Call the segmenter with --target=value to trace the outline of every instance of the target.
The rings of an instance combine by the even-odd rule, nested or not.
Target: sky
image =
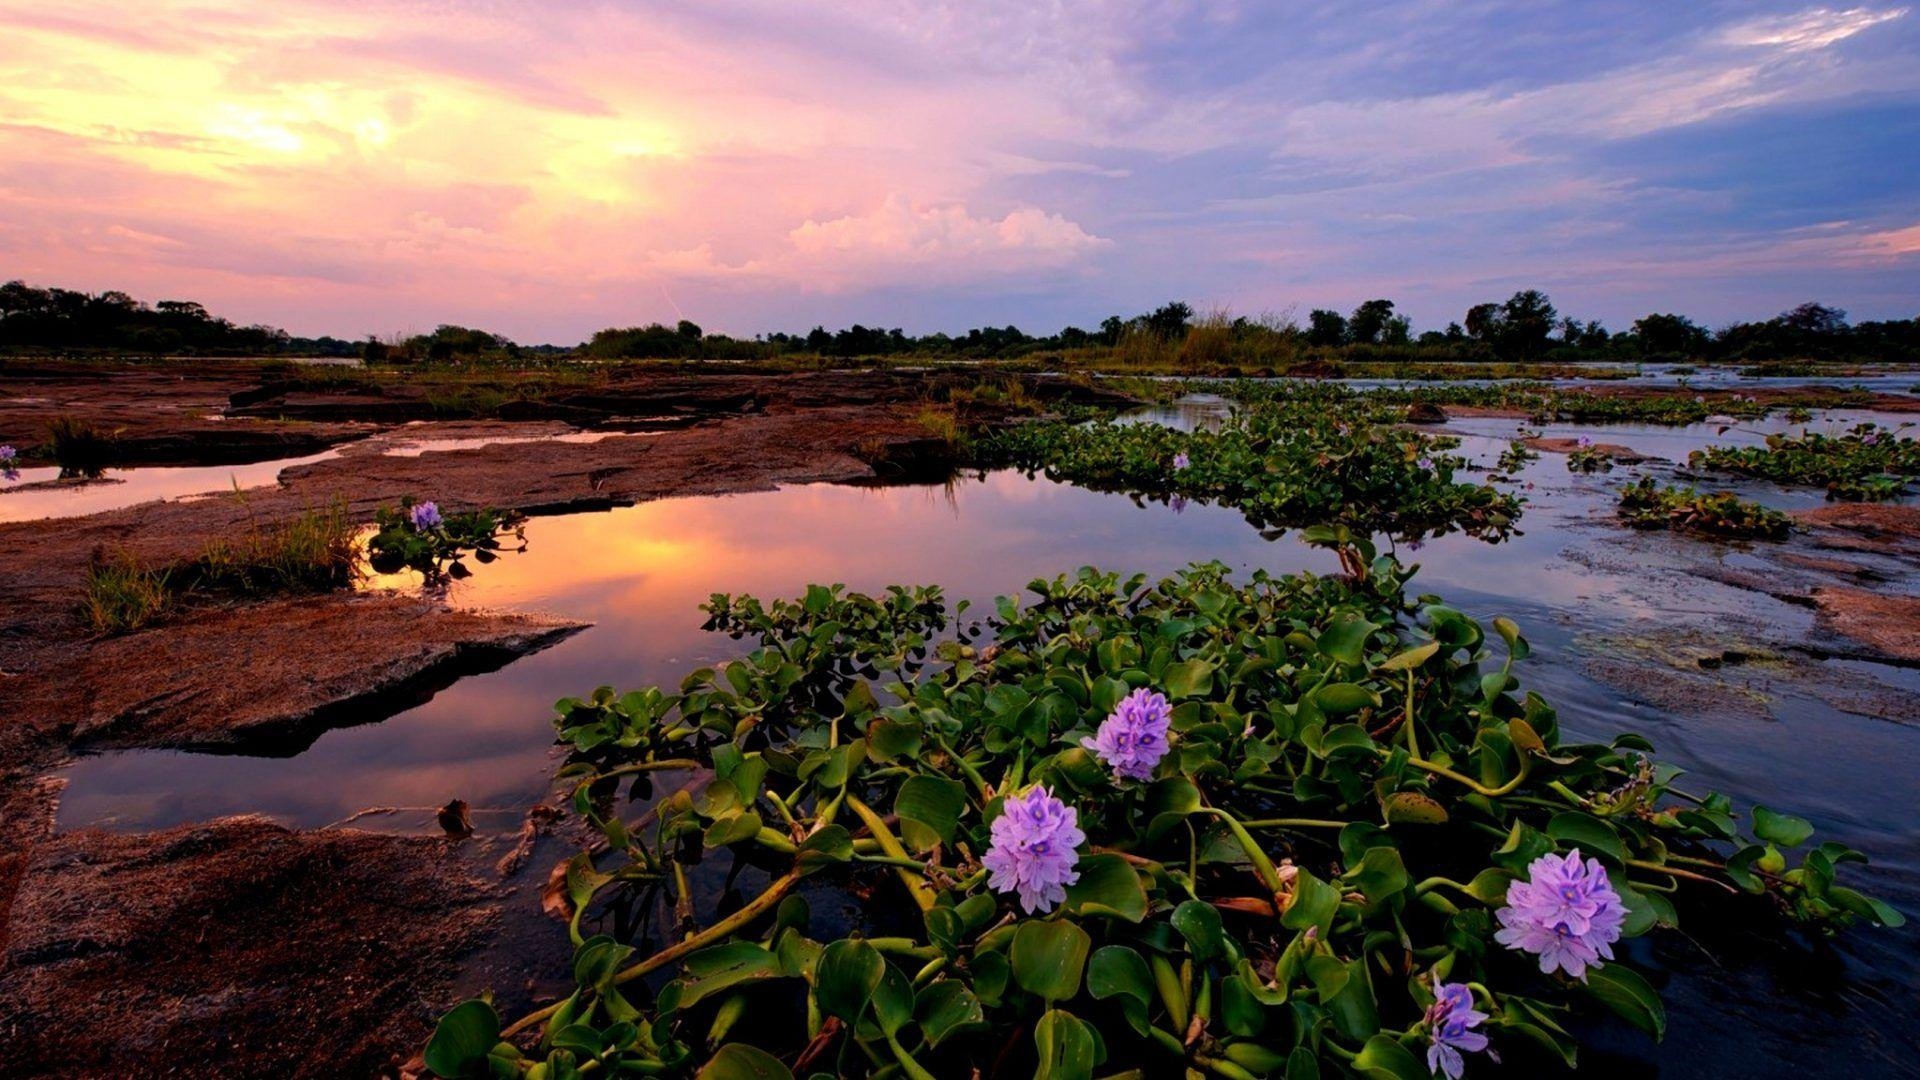
[[[1818,299],[1870,319],[1920,315],[1920,14],[1906,6],[1596,0],[1565,2],[1195,3],[1178,0],[666,0],[439,0],[0,1],[0,279],[200,301],[234,320],[340,337],[425,331],[442,322],[480,326],[526,342],[576,343],[600,327],[682,319],[736,335],[862,323],[924,332],[1009,323],[1038,334],[1176,300],[1258,317],[1391,298],[1424,330],[1526,286],[1546,289],[1564,313],[1623,327],[1647,311],[1683,311],[1712,326]]]

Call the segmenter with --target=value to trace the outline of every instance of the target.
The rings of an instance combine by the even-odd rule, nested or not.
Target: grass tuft
[[[169,588],[170,571],[145,567],[129,550],[118,549],[110,553],[98,549],[89,563],[86,584],[85,607],[93,627],[102,633],[113,634],[129,632],[154,621],[165,613],[174,598]]]

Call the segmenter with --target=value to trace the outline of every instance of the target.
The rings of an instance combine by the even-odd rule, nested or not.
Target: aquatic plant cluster
[[[1789,401],[1764,402],[1751,395],[1660,392],[1632,395],[1598,393],[1586,390],[1557,388],[1545,383],[1530,381],[1357,389],[1326,382],[1233,380],[1190,380],[1181,385],[1187,391],[1217,394],[1252,406],[1291,403],[1364,409],[1378,422],[1401,419],[1391,412],[1413,405],[1470,406],[1523,411],[1530,423],[1641,423],[1679,426],[1700,423],[1716,415],[1753,420],[1783,409],[1836,408],[1866,404],[1873,395],[1860,389],[1826,389],[1818,392],[1802,391]]]
[[[1471,1075],[1497,1055],[1520,1067],[1576,1058],[1565,1021],[1573,1011],[1602,1006],[1659,1037],[1666,1023],[1659,997],[1632,964],[1635,938],[1679,923],[1681,905],[1742,906],[1822,935],[1861,921],[1896,926],[1900,915],[1837,879],[1858,852],[1812,840],[1806,821],[1687,788],[1638,736],[1578,742],[1516,674],[1530,647],[1512,621],[1481,622],[1408,588],[1411,571],[1362,550],[1359,575],[1236,577],[1214,562],[1156,581],[1085,569],[998,600],[988,619],[957,624],[937,588],[895,589],[877,598],[816,585],[794,602],[715,595],[708,624],[749,639],[744,658],[691,672],[676,689],[601,690],[556,706],[575,810],[600,836],[555,873],[548,901],[570,920],[574,992],[508,1023],[482,998],[445,1015],[424,1054],[440,1076],[889,1077],[1176,1075],[1394,1078]],[[1194,444],[1189,471],[1205,474],[1213,444]]]
[[[1511,532],[1520,511],[1520,500],[1487,484],[1458,482],[1465,460],[1445,453],[1458,442],[1374,421],[1366,409],[1329,410],[1313,402],[1272,402],[1237,411],[1219,431],[1181,431],[1159,425],[1102,421],[1087,424],[1043,423],[1023,425],[989,436],[977,449],[982,463],[1008,465],[1084,486],[1215,501],[1237,509],[1258,527],[1339,526],[1358,534],[1414,539],[1457,531],[1495,540]]]
[[[1717,537],[1783,539],[1791,532],[1792,521],[1786,514],[1740,498],[1729,492],[1703,493],[1692,487],[1660,485],[1651,476],[1644,476],[1636,483],[1621,490],[1617,511],[1624,522],[1636,528],[1654,530],[1662,529],[1698,533]]]
[[[1712,447],[1690,454],[1692,466],[1767,479],[1778,483],[1824,487],[1832,499],[1871,501],[1897,498],[1920,478],[1920,439],[1869,422],[1859,424],[1839,436],[1808,431],[1797,435],[1768,435],[1765,447]]]
[[[383,507],[376,511],[377,531],[367,543],[371,568],[384,574],[410,568],[423,574],[431,581],[470,574],[462,560],[468,552],[482,563],[491,561],[503,546],[503,538],[510,535],[524,547],[524,517],[510,512],[484,509],[463,513],[443,514],[436,502],[407,496],[395,507]]]

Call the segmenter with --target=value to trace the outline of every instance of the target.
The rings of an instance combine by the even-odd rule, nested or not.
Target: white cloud
[[[1795,14],[1755,20],[1734,26],[1725,32],[1724,38],[1728,43],[1739,46],[1780,48],[1789,51],[1805,51],[1825,48],[1853,36],[1870,27],[1900,18],[1908,13],[1908,8],[1882,9],[1854,8],[1841,11],[1817,8]]]

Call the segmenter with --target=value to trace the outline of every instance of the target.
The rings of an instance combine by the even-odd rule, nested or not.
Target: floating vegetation
[[[392,573],[406,568],[421,572],[430,582],[469,575],[462,559],[471,552],[479,563],[491,562],[503,546],[502,539],[510,535],[525,549],[524,516],[512,512],[483,509],[465,513],[443,514],[436,503],[407,496],[395,507],[383,507],[376,511],[377,530],[368,543],[370,565],[377,572]]]
[[[1459,445],[1454,438],[1429,436],[1394,425],[1372,423],[1364,409],[1335,410],[1308,403],[1268,403],[1235,413],[1219,430],[1186,432],[1148,423],[1028,424],[989,436],[979,449],[981,459],[1085,486],[1211,500],[1236,508],[1258,527],[1338,526],[1359,534],[1383,533],[1410,539],[1459,531],[1494,540],[1510,533],[1520,512],[1520,500],[1485,484],[1457,483],[1454,475],[1466,462],[1443,452]]]
[[[887,1077],[1174,1075],[1418,1077],[1484,1068],[1495,1053],[1522,1070],[1576,1057],[1565,1021],[1574,1010],[1608,1008],[1657,1038],[1667,1023],[1658,994],[1614,949],[1619,942],[1678,925],[1681,906],[1715,899],[1823,936],[1859,921],[1899,926],[1900,914],[1837,880],[1860,853],[1812,840],[1805,820],[1684,788],[1637,735],[1594,744],[1568,739],[1551,705],[1516,679],[1530,647],[1511,620],[1479,621],[1406,587],[1413,573],[1359,545],[1360,576],[1232,576],[1215,562],[1157,581],[1085,569],[997,601],[991,618],[955,629],[937,589],[894,589],[876,598],[815,585],[798,602],[715,595],[709,623],[758,642],[744,659],[691,672],[677,688],[605,689],[557,704],[575,810],[601,837],[555,872],[552,902],[569,920],[575,990],[507,1024],[487,999],[465,1001],[442,1018],[423,1059],[440,1076]],[[711,859],[759,889],[704,920],[693,870]],[[710,784],[665,795],[635,820],[623,808],[653,795],[654,773],[709,773]],[[815,907],[832,894],[857,896],[869,929],[853,933]],[[643,958],[629,941],[667,942]]]
[[[1537,437],[1537,433],[1523,431],[1520,437],[1510,440],[1497,461],[1495,471],[1499,474],[1510,477],[1516,475],[1530,463],[1539,459],[1540,454],[1527,445],[1527,438]]]
[[[1566,466],[1571,473],[1610,473],[1615,464],[1612,455],[1604,450],[1595,448],[1591,439],[1583,436],[1574,450],[1569,453]]]
[[[1830,498],[1867,501],[1895,498],[1920,477],[1920,440],[1900,436],[1899,429],[1884,428],[1867,421],[1836,437],[1808,431],[1796,436],[1768,435],[1765,447],[1710,447],[1690,454],[1691,465],[1770,480],[1776,483],[1825,487]]]
[[[1637,483],[1622,490],[1618,506],[1620,517],[1635,529],[1668,529],[1719,537],[1783,539],[1791,532],[1791,519],[1785,514],[1737,497],[1731,493],[1703,493],[1692,487],[1663,486],[1645,475]]]

